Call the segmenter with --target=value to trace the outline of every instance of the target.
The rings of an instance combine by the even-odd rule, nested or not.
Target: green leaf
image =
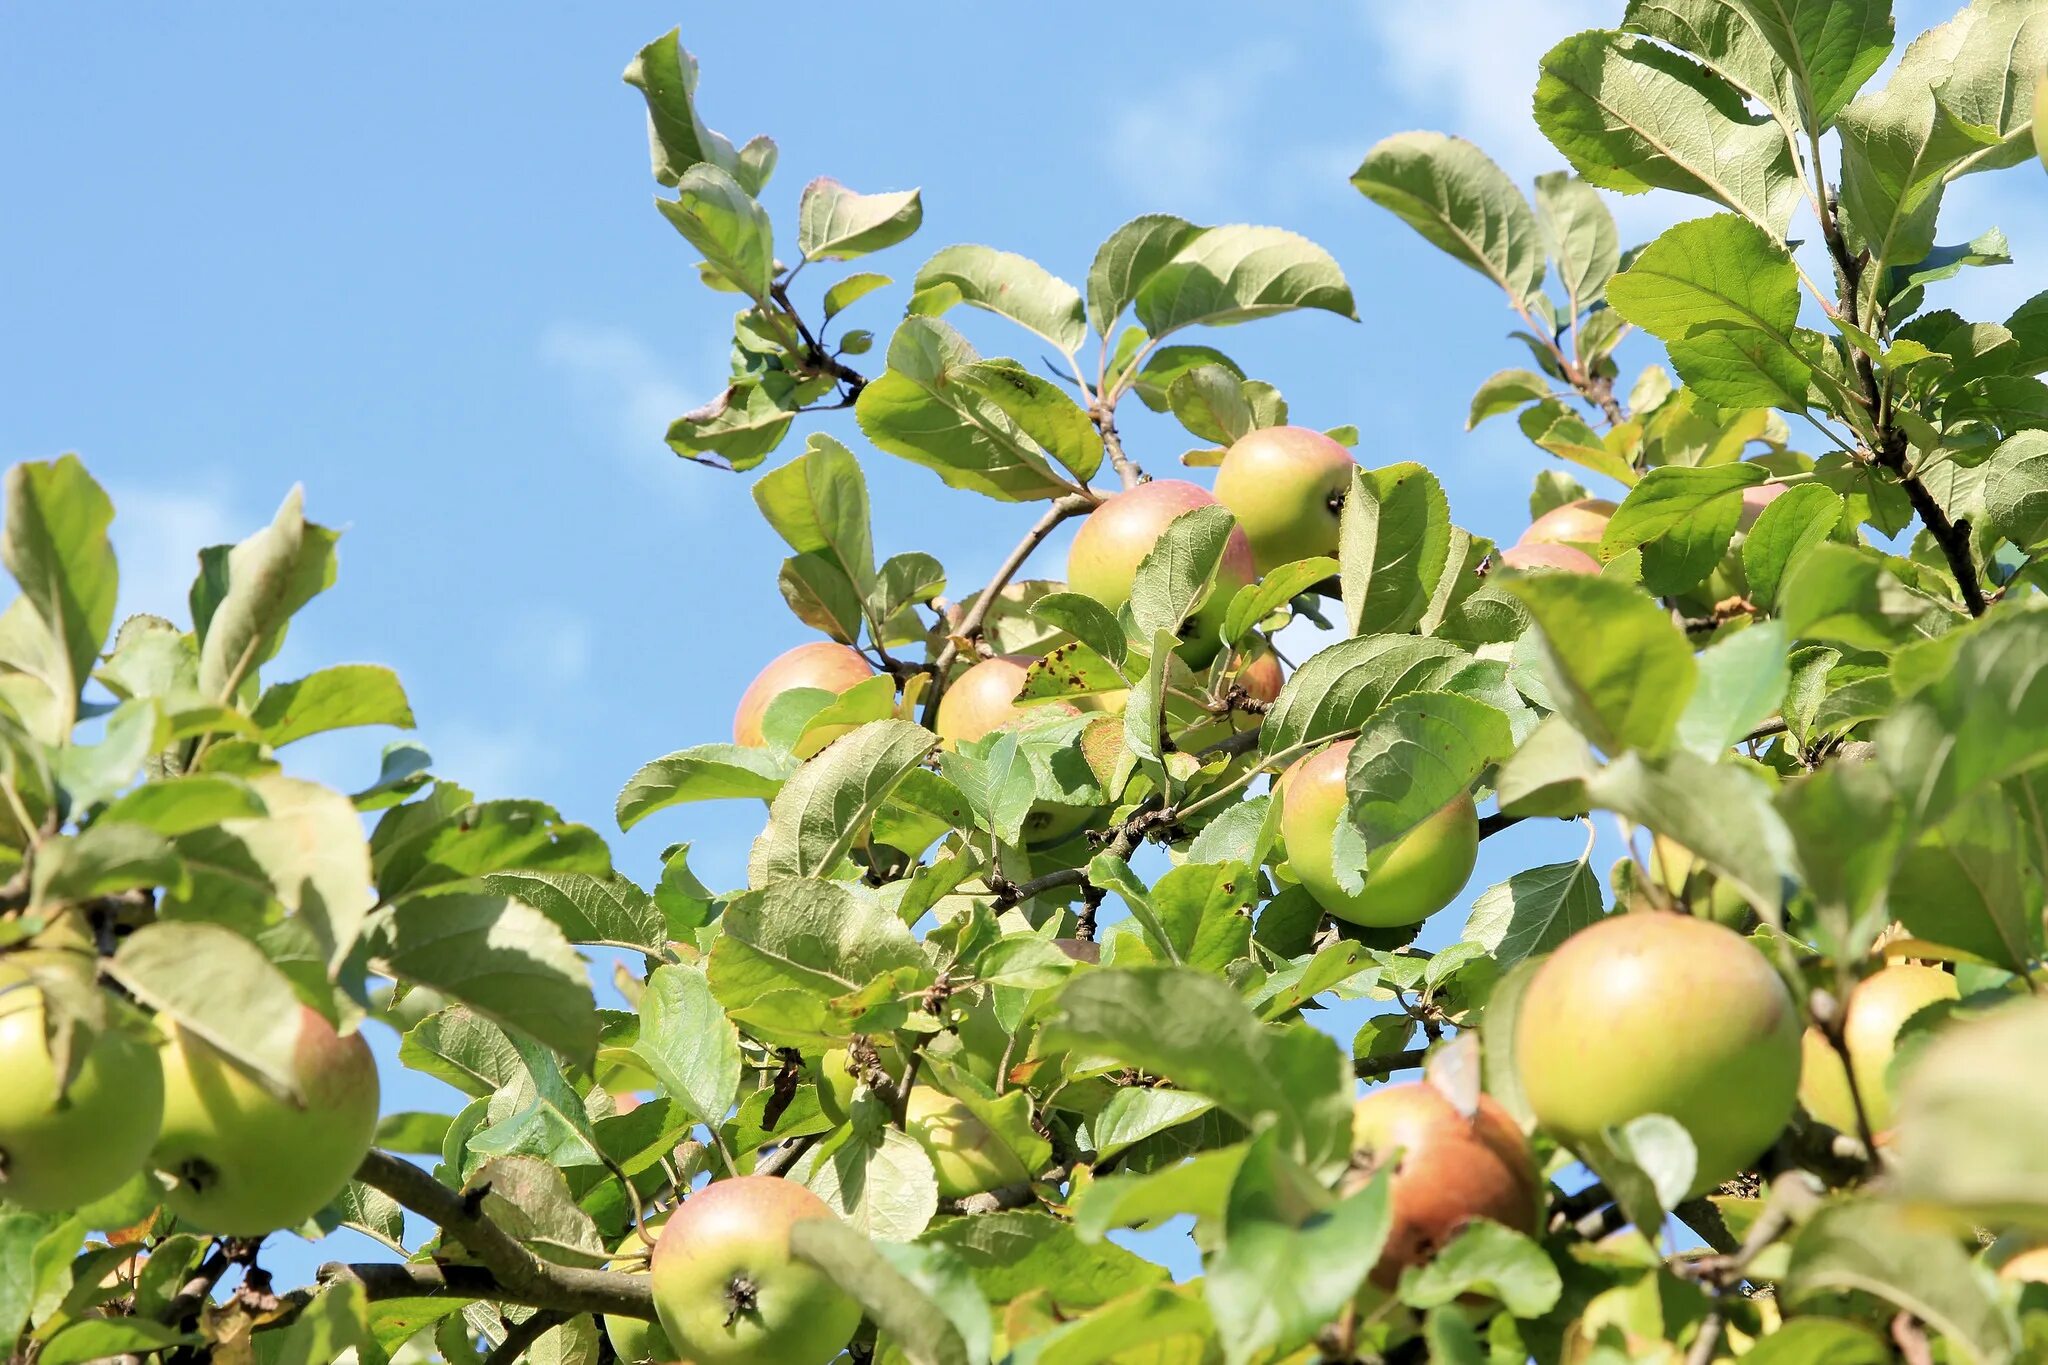
[[[680,176],[677,200],[656,199],[657,208],[686,240],[726,279],[765,308],[775,271],[771,223],[766,212],[727,171],[708,162],[698,162]]]
[[[1775,235],[1739,216],[1723,214],[1679,224],[1663,233],[1608,284],[1608,301],[1619,315],[1666,342],[1679,375],[1701,397],[1725,407],[1777,406],[1804,411],[1812,369],[1792,345],[1800,304],[1796,266]]]
[[[574,1059],[589,1059],[597,1042],[598,1022],[585,964],[547,916],[519,901],[496,894],[447,893],[412,897],[373,916],[364,937],[369,956],[387,975],[442,992],[500,1023]]]
[[[1696,685],[1697,667],[1689,644],[1662,607],[1638,590],[1609,578],[1550,574],[1516,578],[1507,588],[1526,605],[1539,626],[1545,676],[1560,713],[1599,748],[1614,756],[1632,748],[1651,754],[1663,751],[1674,737],[1678,720]]]
[[[1654,1238],[1666,1215],[1686,1197],[1697,1171],[1697,1153],[1689,1132],[1676,1119],[1658,1112],[1639,1116],[1618,1127],[1610,1127],[1589,1142],[1579,1154],[1606,1187],[1629,1220],[1646,1237]]]
[[[1777,606],[1781,586],[1794,563],[1805,552],[1829,538],[1847,506],[1839,495],[1819,484],[1804,484],[1788,489],[1767,505],[1742,542],[1741,557],[1751,601],[1767,611]]]
[[[2021,613],[1994,615],[1970,629],[1950,656],[1947,670],[1884,721],[1876,732],[1880,761],[1918,824],[1932,824],[1987,787],[2048,761],[2048,688],[2040,685],[2048,664],[2048,617]]]
[[[1242,381],[1226,367],[1211,364],[1194,366],[1177,375],[1167,389],[1168,406],[1190,434],[1220,446],[1228,446],[1252,430],[1255,424],[1253,412],[1244,392]]]
[[[623,75],[624,82],[641,90],[648,108],[653,173],[658,183],[674,187],[685,172],[700,162],[708,162],[737,173],[740,159],[729,140],[705,127],[697,115],[694,99],[698,76],[697,60],[679,44],[679,31],[672,30],[641,49]],[[764,171],[757,180],[767,179]]]
[[[1305,1345],[1352,1301],[1378,1258],[1392,1222],[1389,1170],[1382,1170],[1355,1192],[1333,1201],[1324,1188],[1288,1156],[1271,1129],[1253,1141],[1231,1189],[1225,1217],[1223,1249],[1211,1259],[1203,1284],[1204,1297],[1216,1319],[1230,1365],[1278,1357]]]
[[[704,969],[694,966],[661,966],[648,976],[637,1006],[642,1026],[633,1054],[657,1080],[664,1091],[698,1121],[714,1127],[722,1123],[737,1100],[741,1065],[737,1032],[714,998]]]
[[[224,586],[201,629],[198,685],[205,699],[227,703],[238,686],[277,652],[291,616],[335,580],[334,547],[339,534],[303,520],[303,491],[295,487],[284,501],[272,523],[224,553],[210,549],[212,561],[202,582],[210,582],[217,574]],[[199,616],[199,585],[195,585],[195,621]]]
[[[1600,878],[1583,858],[1578,862],[1550,864],[1526,870],[1488,889],[1473,902],[1464,935],[1491,953],[1503,972],[1522,960],[1550,952],[1575,932],[1590,925],[1605,913]]]
[[[1148,214],[1135,219],[1114,231],[1098,250],[1086,278],[1088,321],[1106,341],[1119,317],[1129,307],[1146,281],[1202,229],[1183,219],[1167,214]]]
[[[172,846],[163,836],[141,827],[113,824],[100,821],[75,836],[53,836],[40,845],[32,866],[30,906],[41,909],[108,896],[136,888],[183,884],[184,868]]]
[[[1539,1318],[1555,1307],[1564,1288],[1557,1267],[1535,1240],[1489,1219],[1479,1218],[1468,1222],[1427,1262],[1403,1274],[1399,1297],[1409,1306],[1423,1309],[1440,1308],[1476,1292],[1501,1301],[1516,1318]]]
[[[1103,458],[1103,440],[1085,411],[1057,385],[1008,358],[975,362],[952,371],[952,380],[987,400],[1015,422],[1022,431],[1083,483],[1094,476]]]
[[[867,1317],[911,1365],[985,1365],[990,1357],[992,1333],[989,1309],[965,1264],[940,1246],[879,1246],[836,1219],[807,1219],[791,1227],[789,1247],[798,1260],[816,1267],[861,1305]]]
[[[479,1192],[480,1211],[546,1261],[595,1269],[609,1259],[590,1216],[573,1201],[563,1173],[545,1161],[530,1155],[499,1156],[483,1164],[469,1179],[467,1190]]]
[[[1684,56],[1632,35],[1594,30],[1567,38],[1544,56],[1535,98],[1536,123],[1579,173],[1595,186],[1631,194],[1660,187],[1720,201],[1781,240],[1801,192],[1782,128],[1748,114],[1739,91]]]
[[[1754,769],[1730,762],[1711,763],[1680,748],[1653,765],[1634,753],[1625,754],[1591,776],[1585,786],[1594,807],[1616,811],[1641,825],[1664,834],[1686,848],[1744,895],[1768,924],[1779,920],[1783,881],[1792,865],[1790,833],[1772,803],[1770,790]]]
[[[1471,431],[1487,418],[1517,410],[1529,402],[1542,400],[1552,393],[1550,381],[1540,374],[1525,369],[1510,369],[1497,372],[1481,385],[1472,397],[1465,430]]]
[[[399,679],[389,668],[373,665],[342,665],[325,669],[298,680],[267,687],[252,712],[252,720],[262,729],[264,742],[276,749],[306,736],[346,728],[381,724],[409,730],[415,722]]]
[[[1226,642],[1234,645],[1244,640],[1258,624],[1273,612],[1317,583],[1336,576],[1339,569],[1337,561],[1328,557],[1319,556],[1278,566],[1263,575],[1259,581],[1238,590],[1226,615],[1223,635]]]
[[[86,1362],[103,1361],[130,1355],[142,1355],[203,1342],[203,1338],[163,1323],[139,1318],[82,1318],[58,1330],[37,1353],[37,1360],[52,1365],[82,1365]]]
[[[1477,147],[1463,139],[1430,132],[1405,132],[1376,143],[1350,180],[1370,200],[1394,213],[1436,247],[1497,283],[1517,305],[1541,289],[1545,273],[1544,245],[1533,211],[1513,181]]]
[[[500,800],[476,803],[464,789],[442,782],[426,800],[394,808],[381,817],[370,842],[376,884],[384,899],[392,900],[506,870],[580,871],[601,876],[611,873],[609,853],[601,839],[585,826],[563,822],[553,807],[530,800]]]
[[[934,317],[911,316],[900,325],[890,344],[887,371],[864,387],[854,409],[861,429],[878,448],[933,470],[945,483],[1006,501],[1035,501],[1074,491],[1051,469],[1035,441],[1010,417],[981,394],[954,382],[955,373],[979,360],[972,347],[956,331]]]
[[[428,1016],[406,1031],[398,1052],[405,1067],[442,1080],[470,1097],[489,1097],[524,1070],[518,1050],[500,1027],[464,1006],[452,1006]]]
[[[1228,508],[1211,504],[1182,513],[1167,526],[1136,569],[1130,596],[1130,609],[1141,639],[1163,632],[1174,636],[1208,593],[1230,537],[1238,525]],[[1164,668],[1164,659],[1155,659],[1155,667]]]
[[[1347,618],[1352,636],[1407,633],[1423,620],[1445,574],[1463,566],[1449,564],[1452,534],[1448,502],[1439,481],[1421,464],[1406,462],[1375,470],[1355,469],[1340,517],[1338,558]]]
[[[1800,1229],[1792,1243],[1789,1270],[1780,1282],[1787,1300],[1794,1305],[1817,1296],[1856,1292],[1871,1294],[1915,1316],[1983,1361],[2011,1359],[2016,1343],[2011,1322],[2001,1310],[1971,1260],[1946,1228],[1920,1219],[1907,1207],[1862,1197],[1826,1205]]]
[[[113,958],[103,961],[106,972],[144,1006],[166,1015],[253,1071],[268,1088],[283,1096],[297,1098],[297,1050],[302,1010],[288,980],[251,941],[228,929],[207,923],[163,921],[143,926],[122,941]]]
[[[1523,410],[1518,419],[1518,426],[1525,436],[1543,450],[1626,485],[1633,485],[1637,476],[1629,462],[1610,448],[1585,420],[1558,398],[1550,397]]]
[[[1789,680],[1786,633],[1781,622],[1765,622],[1717,640],[1698,656],[1698,684],[1678,722],[1677,737],[1679,744],[1707,759],[1715,759],[1781,710]]]
[[[1590,183],[1559,171],[1536,176],[1536,218],[1575,315],[1585,311],[1601,300],[1619,262],[1619,238],[1612,215]]]
[[[1138,320],[1153,338],[1187,327],[1225,325],[1310,307],[1356,320],[1352,295],[1334,258],[1308,239],[1279,228],[1242,226],[1211,227],[1186,241],[1169,260],[1150,275],[1139,289],[1135,302]]]
[[[156,703],[145,698],[122,702],[107,719],[100,744],[89,745],[70,744],[50,754],[50,770],[74,810],[82,811],[109,799],[140,772],[145,760],[155,755],[165,744],[168,727]]]
[[[937,1214],[939,1195],[932,1158],[911,1134],[886,1123],[873,1127],[857,1126],[842,1143],[815,1148],[791,1168],[791,1176],[810,1188],[855,1231],[884,1242],[907,1242],[924,1232]]]
[[[861,298],[894,282],[890,277],[872,272],[859,272],[844,277],[826,290],[823,299],[824,319],[829,321]]]
[[[2048,1228],[2048,1154],[2040,1138],[2048,1129],[2048,1103],[2034,1086],[2014,1087],[2012,1077],[2028,1074],[2048,1037],[2048,1010],[2032,999],[2003,1004],[1980,1018],[1960,1020],[1940,1030],[1909,1060],[1899,1091],[1893,1150],[1902,1195],[2000,1225]]]
[[[678,454],[692,459],[708,451],[723,457],[724,463],[704,461],[733,471],[746,471],[756,466],[781,443],[790,426],[795,408],[805,400],[785,376],[774,376],[785,381],[777,385],[767,380],[743,380],[730,386],[706,404],[673,420],[665,435],[666,443]]]
[[[2048,431],[2024,431],[2010,437],[1996,448],[1985,465],[1983,494],[1988,528],[2026,551],[2048,544]]]
[[[370,1346],[367,1291],[359,1281],[341,1280],[315,1294],[288,1329],[267,1365],[328,1365],[350,1351]]]
[[[1495,707],[1467,696],[1446,692],[1414,692],[1390,701],[1366,722],[1348,757],[1345,782],[1349,819],[1371,847],[1396,840],[1466,791],[1487,767],[1506,758],[1515,748],[1507,717]]]
[[[151,781],[137,787],[110,803],[100,817],[105,823],[136,825],[173,837],[233,820],[264,815],[264,801],[246,781],[227,775],[199,774]]]
[[[1038,1289],[1066,1310],[1092,1308],[1137,1289],[1166,1281],[1166,1271],[1119,1247],[1105,1243],[1088,1244],[1080,1239],[1070,1223],[1036,1210],[1011,1210],[946,1220],[923,1235],[925,1244],[945,1247],[965,1263],[991,1303],[1008,1303]],[[1125,1094],[1165,1095],[1170,1091],[1121,1091]]]
[[[53,675],[44,678],[60,701],[65,731],[76,713],[76,700],[111,629],[118,584],[117,566],[106,531],[113,517],[113,504],[74,454],[55,461],[17,464],[7,471],[4,486],[5,522],[0,534],[0,557],[49,635]]]
[[[1127,643],[1124,632],[1115,615],[1093,599],[1077,593],[1057,592],[1038,599],[1029,606],[1032,615],[1069,634],[1115,667],[1121,667],[1126,657]]]
[[[1470,655],[1447,641],[1406,636],[1370,636],[1341,641],[1312,655],[1290,676],[1261,726],[1260,752],[1268,758],[1362,725],[1380,706],[1405,693],[1442,688],[1471,662]]]
[[[1942,635],[1960,620],[1955,610],[1906,586],[1878,552],[1862,547],[1822,542],[1794,561],[1780,589],[1779,612],[1794,639],[1837,642],[1855,649],[1885,651],[1907,642]]]
[[[829,177],[820,177],[807,184],[799,200],[799,249],[805,258],[846,260],[890,247],[914,235],[923,220],[920,191],[868,194],[855,193]]]
[[[1167,684],[1177,642],[1175,631],[1161,628],[1151,636],[1149,663],[1144,674],[1135,681],[1125,705],[1123,736],[1125,747],[1142,762],[1153,766],[1153,772],[1163,780],[1164,755],[1162,733]]]
[[[859,839],[896,784],[938,746],[937,736],[910,722],[892,719],[871,722],[844,736],[802,766],[784,784],[771,805],[768,824],[754,844],[749,860],[749,883],[761,887],[781,878],[829,875]]]
[[[769,749],[728,744],[707,744],[669,754],[642,767],[625,785],[615,803],[615,814],[621,830],[628,830],[647,816],[670,806],[695,801],[735,798],[771,800],[797,765],[789,755]]]
[[[2029,834],[2022,824],[2016,804],[2001,791],[1988,790],[1959,806],[1942,824],[1905,852],[1894,870],[1888,905],[1913,935],[1955,947],[2015,972],[2023,972],[2042,952],[2041,882],[2028,862]]]
[[[1624,26],[1689,52],[1765,106],[1783,124],[1819,135],[1883,63],[1892,46],[1891,4],[1882,0],[1632,0]]]
[[[1143,1289],[1115,1300],[1096,1311],[1018,1343],[1005,1360],[1005,1365],[1108,1365],[1135,1360],[1187,1362],[1209,1359],[1214,1347],[1214,1328],[1210,1314],[1199,1294],[1199,1286],[1159,1287]]]
[[[821,433],[810,436],[805,453],[755,482],[753,496],[764,517],[798,555],[817,554],[838,568],[855,587],[865,593],[872,585],[875,574],[867,489],[859,464],[842,443]]]
[[[1100,968],[1075,974],[1061,991],[1044,1032],[1049,1045],[1083,1048],[1171,1078],[1179,1088],[1205,1095],[1248,1124],[1267,1115],[1278,1116],[1280,1133],[1293,1149],[1317,1166],[1349,1145],[1349,1066],[1328,1039],[1299,1024],[1283,1031],[1262,1025],[1234,989],[1216,975],[1189,967]]]
[[[1187,1091],[1139,1088],[1118,1089],[1099,1114],[1090,1121],[1089,1132],[1097,1158],[1103,1162],[1148,1137],[1199,1117],[1215,1108],[1214,1101]]]
[[[431,1156],[440,1154],[453,1117],[442,1113],[418,1111],[405,1111],[383,1115],[376,1130],[375,1145],[388,1150],[412,1154]],[[386,1200],[390,1197],[357,1185],[357,1190],[376,1195]]]
[[[1782,1322],[1775,1331],[1757,1341],[1744,1358],[1748,1365],[1890,1365],[1894,1358],[1890,1347],[1865,1326],[1835,1318],[1803,1316]]]
[[[757,1036],[800,994],[827,1000],[853,994],[874,981],[907,969],[930,979],[916,940],[895,913],[834,883],[794,878],[741,895],[727,905],[709,959],[710,984],[729,1013]]]
[[[582,871],[521,870],[488,874],[482,879],[485,890],[515,898],[547,915],[572,943],[602,945],[660,955],[670,936],[653,899],[629,879],[617,874],[598,875]]]
[[[933,315],[956,303],[981,308],[1005,317],[1044,338],[1062,354],[1072,354],[1087,337],[1081,297],[1074,287],[1024,256],[984,246],[962,244],[943,249],[926,262],[913,281],[913,311],[924,311],[916,300],[931,296],[930,291],[951,290],[928,311]]]

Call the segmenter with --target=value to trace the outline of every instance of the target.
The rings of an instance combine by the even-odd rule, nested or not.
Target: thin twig
[[[573,1315],[555,1309],[537,1309],[522,1321],[510,1327],[503,1342],[485,1358],[484,1365],[514,1365],[540,1337],[568,1320]]]

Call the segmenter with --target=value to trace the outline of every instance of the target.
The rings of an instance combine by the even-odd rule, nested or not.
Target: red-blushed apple
[[[618,1359],[626,1365],[676,1365],[680,1358],[658,1321],[607,1314],[601,1318],[604,1331]],[[615,1250],[617,1256],[608,1268],[621,1273],[648,1274],[650,1247],[637,1232],[630,1232]],[[649,1234],[657,1237],[668,1219],[664,1215],[653,1218],[646,1226]]]
[[[1519,539],[1519,545],[1552,544],[1582,547],[1599,544],[1618,505],[1608,499],[1584,498],[1563,504],[1552,509],[1535,519]]]
[[[1540,541],[1512,546],[1498,552],[1497,558],[1501,564],[1521,572],[1541,572],[1556,571],[1584,575],[1598,575],[1602,569],[1600,563],[1588,553],[1573,546]]]
[[[1217,471],[1214,496],[1234,513],[1250,542],[1258,572],[1262,574],[1289,562],[1337,553],[1339,517],[1357,464],[1347,448],[1320,432],[1294,425],[1255,429],[1229,446]]]
[[[940,701],[933,728],[947,748],[977,740],[1003,727],[1042,716],[1081,714],[1078,706],[1061,700],[1020,706],[1017,700],[1035,658],[1028,655],[1002,655],[980,660],[952,681]]]
[[[1419,923],[1451,903],[1470,877],[1476,863],[1479,838],[1477,812],[1469,793],[1463,793],[1399,838],[1369,850],[1363,889],[1353,894],[1339,887],[1334,868],[1334,838],[1347,806],[1345,768],[1354,742],[1344,739],[1299,761],[1283,774],[1281,828],[1290,868],[1319,905],[1333,916],[1361,926],[1390,927]]]
[[[912,1088],[905,1114],[907,1129],[932,1159],[941,1197],[959,1199],[1028,1183],[1032,1177],[1011,1151],[993,1136],[984,1123],[963,1103],[926,1085]]]
[[[1396,1162],[1389,1183],[1391,1227],[1370,1280],[1380,1290],[1393,1290],[1405,1269],[1427,1263],[1465,1224],[1482,1217],[1531,1236],[1537,1231],[1542,1183],[1529,1142],[1507,1112],[1489,1096],[1480,1095],[1477,1111],[1468,1119],[1433,1085],[1421,1081],[1378,1086],[1355,1103],[1353,1119],[1354,1172],[1346,1184],[1356,1189],[1388,1161]]]
[[[1606,1129],[1648,1114],[1666,1114],[1688,1130],[1697,1152],[1694,1194],[1707,1192],[1755,1161],[1783,1131],[1794,1107],[1800,1067],[1800,1018],[1790,993],[1763,955],[1741,935],[1706,920],[1667,913],[1614,914],[1572,935],[1535,971],[1524,991],[1514,1033],[1514,1060],[1526,1097],[1542,1128],[1569,1145],[1584,1146]]]
[[[2000,1278],[2011,1282],[2048,1284],[2048,1244],[2024,1249],[2004,1260],[1999,1266],[1997,1272]]]
[[[766,743],[761,726],[771,702],[784,692],[804,687],[840,694],[874,675],[875,670],[859,652],[845,645],[827,641],[813,641],[788,650],[764,667],[744,692],[735,713],[733,727],[734,744],[758,748]],[[806,736],[798,757],[808,757],[853,727],[826,726]]]
[[[1959,999],[1957,978],[1937,968],[1899,963],[1884,967],[1851,989],[1843,1019],[1843,1037],[1872,1134],[1882,1134],[1891,1124],[1893,1103],[1887,1076],[1900,1030],[1915,1013],[1939,1001]],[[1803,1037],[1803,1063],[1799,1099],[1813,1117],[1846,1134],[1858,1134],[1855,1101],[1841,1057],[1817,1028],[1808,1027]]]
[[[1089,596],[1114,612],[1128,601],[1139,566],[1175,518],[1201,507],[1219,505],[1209,491],[1182,480],[1153,480],[1107,498],[1088,515],[1076,535],[1069,552],[1067,582],[1070,590]],[[1207,664],[1221,648],[1220,633],[1232,596],[1257,578],[1252,548],[1242,529],[1234,527],[1227,537],[1224,552],[1209,589],[1183,630],[1182,656],[1194,668]]]
[[[714,1182],[689,1195],[670,1215],[651,1258],[652,1291],[660,1326],[681,1357],[695,1365],[822,1365],[839,1354],[861,1321],[861,1307],[819,1270],[793,1257],[790,1230],[801,1221],[837,1216],[823,1200],[798,1183],[774,1176],[740,1176]]]
[[[39,1214],[68,1211],[108,1195],[144,1168],[163,1114],[163,1073],[154,1047],[113,1025],[95,1033],[68,1087],[63,1086],[47,1045],[45,998],[28,973],[0,964],[0,1200]]]
[[[163,1125],[151,1161],[174,1179],[165,1204],[185,1222],[222,1236],[252,1237],[301,1225],[341,1192],[371,1145],[379,1113],[379,1082],[371,1050],[358,1032],[343,1036],[319,1013],[302,1005],[292,1068],[302,1105],[280,1097],[241,1064],[189,1030],[165,1019],[167,1039],[162,1052],[165,1092]]]

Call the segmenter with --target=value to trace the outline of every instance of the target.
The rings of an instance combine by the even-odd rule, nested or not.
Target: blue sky
[[[1560,36],[1617,21],[1621,0],[1479,0],[1268,7],[1253,31],[1236,4],[1180,3],[1168,23],[1144,6],[951,7],[941,23],[903,7],[777,6],[774,30],[746,6],[560,5],[428,6],[369,4],[12,7],[0,24],[0,177],[15,195],[0,232],[9,272],[0,340],[0,453],[8,462],[77,450],[117,497],[124,607],[178,615],[200,545],[241,538],[299,481],[314,519],[345,528],[340,585],[306,612],[271,677],[357,659],[399,668],[440,771],[492,795],[540,796],[607,833],[616,789],[648,757],[727,734],[732,706],[759,663],[806,637],[773,585],[782,547],[753,509],[747,481],[676,461],[659,439],[668,419],[715,393],[724,372],[731,303],[695,283],[692,253],[652,208],[640,104],[617,76],[638,45],[677,24],[702,63],[704,118],[737,141],[767,131],[782,149],[767,201],[785,242],[804,181],[826,173],[862,191],[924,187],[925,230],[871,264],[906,281],[929,252],[965,240],[1016,250],[1077,281],[1102,237],[1141,211],[1290,226],[1331,249],[1351,279],[1364,325],[1315,314],[1261,322],[1210,337],[1285,393],[1299,422],[1359,425],[1366,464],[1421,459],[1443,479],[1462,525],[1512,540],[1541,457],[1505,421],[1464,433],[1468,394],[1492,370],[1524,363],[1500,295],[1354,193],[1346,177],[1378,137],[1419,126],[1471,136],[1522,180],[1560,166],[1527,119],[1537,57]],[[866,460],[880,549],[937,554],[959,593],[981,582],[1034,513],[947,490],[929,474],[876,453]],[[2048,244],[2042,177],[2025,170],[1967,182],[1951,194],[1942,241],[2002,226],[2020,264],[1970,273],[1946,298],[1992,318],[2041,286]],[[686,807],[613,841],[622,870],[648,882],[663,844],[688,837],[707,881],[738,884],[758,807]],[[1548,822],[1488,842],[1474,891],[1526,865],[1578,856],[1581,835]],[[361,786],[387,734],[308,742],[299,760],[317,778]],[[1131,403],[1125,439],[1156,474],[1191,442]],[[1706,206],[1655,194],[1615,204],[1629,242]],[[1022,334],[975,315],[962,323],[988,351],[1036,359]],[[904,294],[872,295],[848,320],[886,337]],[[451,1108],[452,1093],[420,1081],[393,1088],[394,1105]],[[1950,11],[1919,0],[1898,7],[1908,36]],[[1057,575],[1064,537],[1035,562]]]

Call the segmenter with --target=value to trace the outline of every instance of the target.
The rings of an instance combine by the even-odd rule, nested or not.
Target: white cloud
[[[112,482],[109,491],[117,513],[110,530],[121,575],[117,621],[139,611],[166,616],[182,625],[189,624],[188,592],[198,568],[198,551],[208,546],[239,541],[259,524],[239,509],[236,499],[224,483],[193,479],[179,488]]]
[[[568,376],[578,398],[603,417],[607,439],[636,458],[657,456],[663,451],[662,435],[675,417],[702,403],[708,395],[694,398],[675,380],[650,347],[626,329],[571,322],[556,323],[541,336],[541,359]]]
[[[526,677],[546,686],[565,687],[582,681],[588,674],[592,644],[589,623],[567,608],[541,604],[524,610],[502,636],[501,651],[504,662]]]

